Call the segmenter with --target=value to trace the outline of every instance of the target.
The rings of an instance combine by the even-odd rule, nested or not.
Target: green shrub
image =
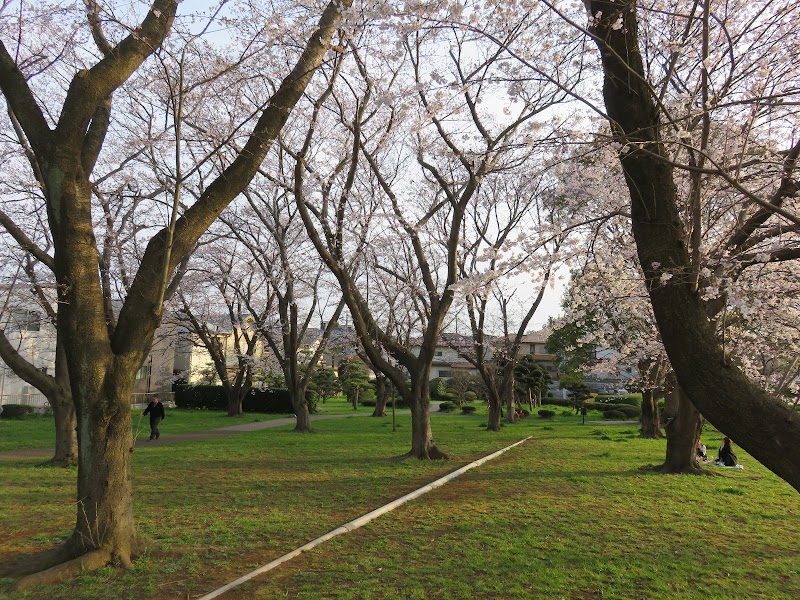
[[[559,406],[564,407],[569,407],[573,406],[573,400],[568,398],[564,399],[565,398],[547,398],[545,403],[549,405]]]
[[[227,410],[227,400],[222,386],[204,385],[195,386],[179,385],[175,389],[175,405],[180,408],[219,410]],[[243,400],[242,407],[244,412],[252,412],[282,414],[290,414],[294,412],[288,390],[284,389],[270,389],[263,391],[254,387]],[[307,401],[309,405],[309,411],[313,412],[316,405],[315,398],[309,394]]]
[[[614,397],[611,401],[611,403],[619,405],[627,405],[637,407],[641,407],[641,399],[640,395],[636,394],[630,394],[632,395],[618,396]]]
[[[472,414],[476,412],[477,408],[477,407],[473,406],[465,405],[461,407],[461,410],[463,414]]]
[[[641,409],[638,407],[625,404],[610,404],[603,407],[603,412],[613,411],[622,413],[628,418],[639,418],[641,415]]]
[[[625,413],[618,410],[609,410],[604,413],[604,418],[612,420],[623,420],[627,419],[627,415]]]
[[[33,406],[14,404],[7,404],[2,406],[2,413],[0,413],[0,418],[7,419],[22,419],[33,414],[35,410]]]
[[[359,404],[366,407],[375,407],[377,403],[378,402],[374,399],[364,399],[366,400],[361,400],[360,399]]]
[[[552,419],[555,415],[556,414],[553,410],[542,409],[538,411],[540,418],[545,419]]]
[[[429,384],[430,388],[430,393],[431,399],[435,400],[444,399],[447,394],[447,380],[439,377],[435,377],[437,378],[432,379]]]
[[[455,409],[455,405],[451,402],[443,402],[439,404],[439,411],[442,412],[451,412]]]

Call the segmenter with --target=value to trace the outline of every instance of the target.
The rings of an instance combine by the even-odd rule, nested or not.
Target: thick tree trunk
[[[502,399],[495,387],[489,387],[488,394],[489,411],[488,415],[487,430],[490,431],[500,431],[501,428],[502,412],[501,408],[502,404]]]
[[[379,374],[376,378],[376,406],[371,416],[376,417],[382,417],[386,416],[386,407],[390,391],[390,383],[385,376]]]
[[[289,387],[290,395],[293,408],[296,418],[295,432],[304,433],[309,433],[313,431],[311,426],[310,413],[305,395],[306,389],[298,383]]]
[[[640,434],[642,438],[653,439],[658,439],[662,438],[660,419],[658,407],[658,397],[653,389],[641,389],[642,399],[642,404],[641,425]]]
[[[426,371],[420,374],[412,374],[412,384],[411,395],[406,399],[411,408],[412,424],[412,447],[409,455],[414,458],[425,459],[447,459],[448,455],[439,450],[434,442],[430,423],[429,404],[429,385]]]
[[[675,386],[666,398],[664,417],[666,425],[667,443],[665,461],[660,470],[666,473],[697,473],[701,472],[696,460],[696,447],[701,434],[703,421],[702,417],[687,396],[679,386]]]
[[[672,166],[667,163],[667,152],[660,141],[659,114],[648,85],[639,48],[637,16],[634,3],[593,0],[588,4],[590,13],[601,17],[590,27],[600,49],[605,75],[603,92],[612,129],[625,147],[620,159],[631,196],[631,218],[639,256],[662,341],[681,387],[706,418],[759,461],[800,491],[800,462],[797,451],[800,446],[800,415],[749,380],[726,356],[707,317],[706,308],[694,285],[693,270],[677,202]],[[664,274],[671,276],[668,281],[661,280]],[[622,26],[616,26],[620,17]]]
[[[62,393],[57,393],[47,397],[54,411],[55,429],[55,451],[51,462],[58,466],[65,466],[77,464],[78,458],[77,423],[75,410],[71,396],[66,396]]]
[[[128,374],[116,369],[105,369],[99,360],[90,380],[107,382],[98,389],[92,390],[85,386],[82,393],[73,394],[77,422],[78,460],[76,523],[71,537],[57,550],[25,559],[17,565],[18,574],[35,573],[18,581],[17,588],[22,589],[39,584],[54,582],[113,561],[126,567],[130,566],[139,549],[139,540],[134,518],[132,497],[131,460],[133,448],[130,403],[135,367]]]
[[[242,406],[243,402],[242,398],[239,393],[239,391],[234,388],[230,388],[227,395],[228,402],[227,403],[227,412],[228,416],[235,417],[242,416],[243,412]]]
[[[502,392],[506,408],[506,412],[505,419],[507,423],[514,423],[517,419],[515,407],[513,384],[513,380],[504,386]]]

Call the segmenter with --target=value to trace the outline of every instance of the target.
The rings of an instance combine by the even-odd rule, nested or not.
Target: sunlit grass
[[[435,441],[454,458],[444,463],[396,459],[409,449],[410,423],[406,415],[398,416],[399,431],[392,434],[389,419],[359,418],[316,422],[314,435],[295,434],[287,427],[168,446],[137,448],[134,455],[135,508],[145,553],[130,572],[112,567],[58,586],[12,596],[16,598],[182,598],[200,596],[352,519],[492,451],[532,434],[530,441],[355,532],[334,539],[250,583],[230,598],[727,598],[800,598],[799,535],[795,519],[800,503],[797,493],[737,448],[745,471],[721,470],[717,477],[661,476],[645,468],[662,460],[665,442],[639,439],[635,426],[585,424],[560,416],[547,422],[533,417],[494,433],[484,431],[485,416],[433,415]],[[0,559],[53,546],[71,532],[75,470],[37,468],[34,461],[0,461],[0,502],[1,531]],[[710,451],[720,443],[718,433],[704,433]]]
[[[164,435],[201,431],[249,423],[286,418],[293,418],[294,414],[276,414],[246,413],[238,417],[230,417],[223,411],[166,408],[167,417],[159,428]],[[52,448],[55,438],[55,425],[52,415],[35,415],[20,419],[0,419],[0,452],[21,449]],[[373,408],[360,406],[358,411],[353,411],[351,404],[343,397],[338,397],[319,404],[317,414],[372,414]],[[138,432],[140,438],[149,434],[148,416],[141,417],[142,409],[132,410],[131,416],[133,433]]]

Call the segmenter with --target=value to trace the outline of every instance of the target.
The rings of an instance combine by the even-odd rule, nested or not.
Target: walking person
[[[160,401],[157,395],[150,401],[142,414],[143,416],[149,413],[150,417],[150,427],[151,431],[149,440],[157,439],[161,436],[158,427],[159,423],[165,418],[165,413],[163,404]]]

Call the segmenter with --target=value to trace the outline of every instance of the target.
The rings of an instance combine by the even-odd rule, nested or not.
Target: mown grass
[[[720,470],[715,477],[658,475],[646,467],[662,460],[665,442],[639,439],[635,427],[578,423],[570,416],[547,421],[531,418],[492,434],[483,430],[484,416],[433,415],[433,428],[437,443],[454,457],[446,463],[396,459],[409,448],[410,418],[398,416],[399,431],[392,434],[390,420],[366,418],[319,421],[314,435],[293,434],[288,427],[168,446],[137,448],[134,454],[135,509],[145,552],[128,572],[112,567],[58,585],[23,593],[10,591],[10,580],[0,581],[0,597],[115,599],[193,598],[210,591],[336,527],[474,459],[531,434],[534,439],[352,533],[336,538],[223,597],[237,598],[399,598],[615,598],[792,599],[800,597],[800,534],[796,526],[800,495],[737,448],[746,470]],[[69,534],[74,516],[74,469],[36,468],[36,460],[0,461],[0,532],[0,560],[53,546]],[[704,437],[711,451],[719,445],[719,434],[707,431]]]
[[[225,412],[217,411],[166,408],[167,417],[159,428],[166,435],[178,433],[196,432],[242,424],[292,417],[292,414],[271,414],[247,413],[238,417],[229,417]],[[20,419],[0,419],[0,452],[15,450],[37,448],[48,448],[53,446],[55,437],[54,419],[52,415],[33,415]],[[329,400],[324,404],[319,405],[317,414],[371,414],[373,408],[361,407],[355,412],[343,396]],[[143,410],[132,410],[132,430],[139,433],[139,439],[149,434],[148,417],[139,418]]]

